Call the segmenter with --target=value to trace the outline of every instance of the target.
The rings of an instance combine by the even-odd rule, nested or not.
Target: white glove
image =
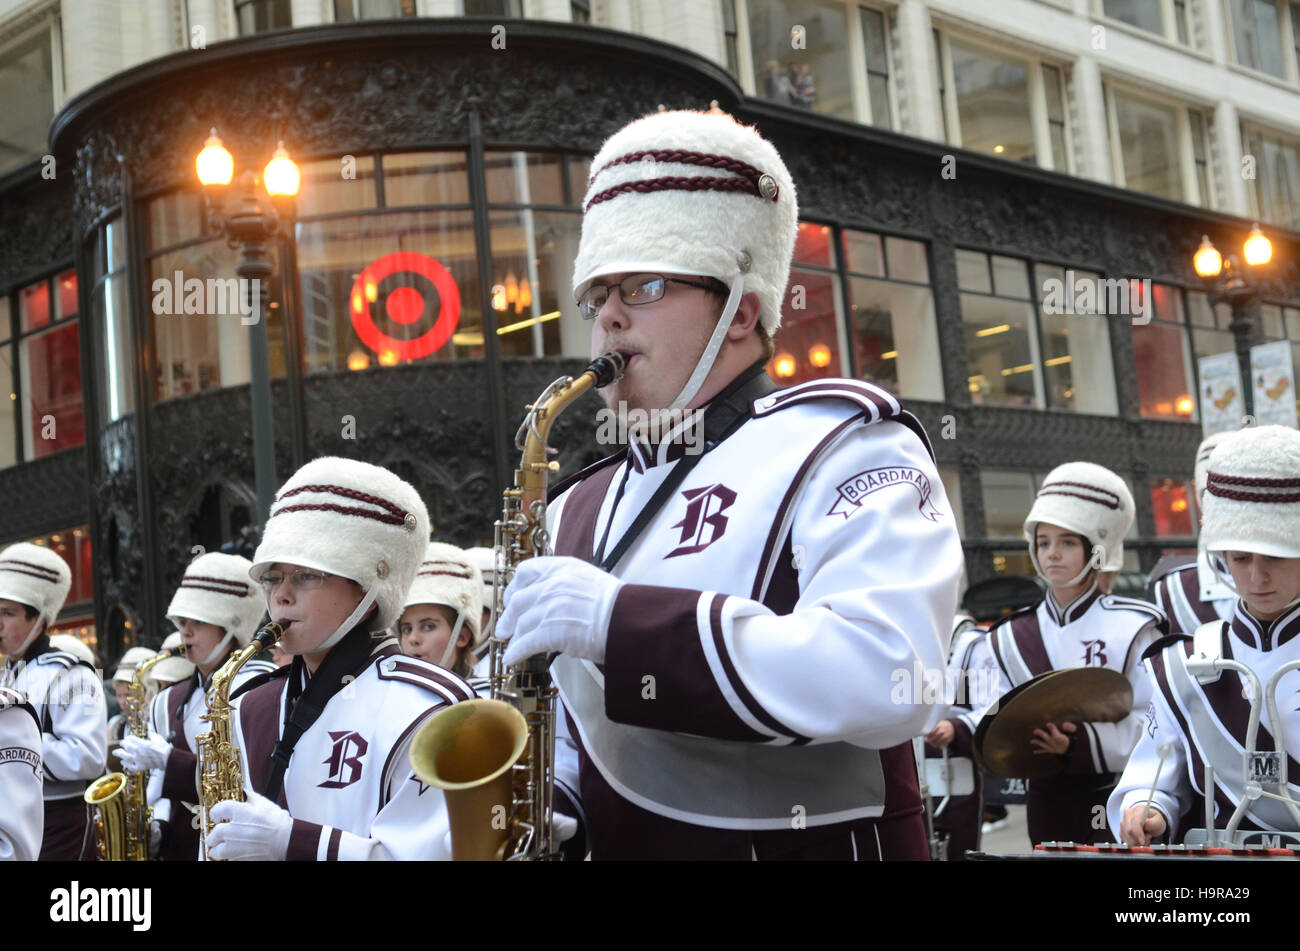
[[[250,860],[282,861],[286,859],[293,822],[289,813],[265,797],[254,792],[248,794],[248,801],[224,800],[211,809],[210,817],[215,823],[213,830],[207,835],[208,854],[211,859],[231,861]]]
[[[549,556],[529,559],[521,564],[505,593],[506,609],[497,623],[496,636],[510,641],[504,660],[507,665],[519,663],[533,655],[553,651],[599,663],[604,661],[608,627],[617,593],[622,583],[615,577],[576,558]]]
[[[139,772],[156,769],[160,770],[164,769],[173,748],[172,744],[159,734],[150,732],[147,738],[142,738],[129,734],[123,738],[120,749],[119,757],[126,770],[130,772]]]
[[[557,812],[553,814],[552,831],[552,840],[554,844],[558,845],[572,839],[577,833],[579,824],[577,819]]]
[[[162,839],[162,828],[159,820],[153,819],[149,823],[150,833],[150,837],[148,849],[149,858],[156,859],[160,855]]]

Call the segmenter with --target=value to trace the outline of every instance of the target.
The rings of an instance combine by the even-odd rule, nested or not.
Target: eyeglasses
[[[582,319],[591,320],[596,318],[600,310],[608,300],[610,288],[618,287],[621,302],[633,306],[651,303],[663,297],[668,283],[677,283],[716,293],[726,293],[726,287],[719,280],[708,283],[668,277],[656,274],[634,274],[619,282],[607,284],[594,283],[575,299]]]
[[[309,591],[321,588],[327,578],[332,576],[322,572],[305,569],[295,569],[289,572],[273,569],[264,572],[257,580],[269,598],[287,578],[295,590]]]

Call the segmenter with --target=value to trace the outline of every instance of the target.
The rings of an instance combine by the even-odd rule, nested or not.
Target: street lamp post
[[[274,270],[269,249],[270,240],[289,226],[293,213],[293,197],[298,191],[301,175],[281,142],[259,179],[251,169],[240,173],[233,211],[227,209],[228,189],[233,176],[233,159],[213,129],[195,164],[204,190],[205,205],[211,227],[225,235],[228,246],[241,251],[241,260],[235,271],[247,293],[245,306],[250,317],[250,394],[258,526],[265,524],[277,485],[272,427],[269,348],[265,317],[269,294],[267,284]],[[268,208],[263,202],[258,184],[263,184],[271,202]]]
[[[1232,253],[1225,259],[1205,235],[1193,258],[1194,271],[1209,285],[1208,301],[1212,309],[1222,302],[1231,306],[1233,317],[1228,328],[1233,334],[1243,386],[1243,400],[1246,414],[1254,415],[1253,385],[1251,367],[1251,349],[1256,330],[1260,324],[1260,289],[1256,281],[1257,273],[1272,260],[1272,244],[1255,223],[1243,246],[1241,258]]]

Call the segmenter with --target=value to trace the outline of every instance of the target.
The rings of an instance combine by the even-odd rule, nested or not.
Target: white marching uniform
[[[1206,552],[1201,549],[1195,562],[1176,567],[1159,578],[1153,579],[1149,591],[1154,603],[1169,619],[1171,632],[1193,633],[1201,624],[1214,620],[1229,620],[1232,616],[1237,597],[1217,576],[1210,564]]]
[[[1048,671],[1084,667],[1108,668],[1125,676],[1133,688],[1133,710],[1119,722],[1079,722],[1066,755],[1064,771],[1059,776],[1029,781],[1028,819],[1031,841],[1092,842],[1104,831],[1095,828],[1093,808],[1102,804],[1136,744],[1152,689],[1140,662],[1143,652],[1165,632],[1165,617],[1149,603],[1101,593],[1095,583],[1063,609],[1049,592],[1039,604],[1004,617],[974,649],[971,669],[982,670],[985,681],[997,678],[997,699],[1012,688]],[[972,732],[991,707],[958,717]]]
[[[1214,822],[1222,830],[1242,800],[1250,689],[1247,679],[1234,670],[1224,670],[1216,681],[1202,685],[1184,664],[1192,652],[1192,641],[1181,638],[1152,653],[1145,662],[1154,689],[1137,746],[1107,806],[1108,819],[1117,839],[1125,811],[1149,800],[1167,819],[1169,842],[1183,841],[1188,831],[1204,824],[1204,766],[1214,766]],[[1276,669],[1300,658],[1300,606],[1267,623],[1254,618],[1239,600],[1232,617],[1220,630],[1220,656],[1242,662],[1258,676],[1262,689]],[[1280,678],[1276,697],[1287,740],[1288,782],[1292,799],[1300,800],[1300,670],[1292,670]],[[1300,831],[1300,825],[1282,802],[1264,796],[1249,804],[1239,830]],[[1262,698],[1256,749],[1276,751],[1274,727]],[[1159,746],[1168,741],[1173,751],[1160,768]]]
[[[42,739],[38,716],[23,694],[7,688],[0,688],[0,787],[4,804],[0,809],[0,860],[34,861],[39,856],[44,828],[44,813],[42,791]]]
[[[557,778],[562,808],[587,821],[593,857],[760,857],[813,844],[813,828],[920,814],[912,739],[925,726],[932,704],[891,699],[894,672],[945,668],[963,554],[947,499],[921,426],[889,393],[863,382],[831,379],[794,387],[755,399],[750,420],[702,457],[611,571],[625,583],[615,599],[603,665],[561,656],[552,667],[566,713],[557,731]],[[611,550],[684,454],[681,442],[650,448],[634,442],[626,455],[595,465],[547,511],[557,553],[594,561],[594,541],[607,533]],[[844,827],[842,857],[891,857],[880,833]],[[796,846],[761,837],[803,836]]]
[[[396,638],[377,641],[354,679],[329,699],[318,719],[300,736],[283,777],[280,803],[294,819],[287,853],[288,860],[416,860],[449,859],[449,824],[442,792],[419,781],[412,772],[408,751],[417,729],[433,713],[451,703],[474,697],[474,691],[464,679],[435,665],[401,654]],[[284,728],[287,679],[296,666],[282,668],[266,681],[233,699],[232,727],[242,755],[246,788],[262,794],[270,766],[270,753]]]

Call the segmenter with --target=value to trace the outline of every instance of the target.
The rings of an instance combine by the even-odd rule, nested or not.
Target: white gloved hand
[[[213,830],[207,835],[208,854],[211,859],[221,861],[259,860],[282,861],[286,859],[293,822],[289,813],[267,798],[254,792],[249,794],[247,801],[224,800],[211,809],[210,817],[215,823]]]
[[[577,834],[579,825],[578,819],[556,812],[553,814],[552,829],[552,842],[556,845],[569,841]]]
[[[503,661],[508,665],[517,664],[536,654],[553,651],[599,663],[604,661],[608,627],[617,593],[622,583],[611,575],[574,557],[548,556],[529,559],[521,563],[505,593],[506,609],[497,624],[496,637],[511,640]]]
[[[158,819],[152,819],[149,824],[149,837],[148,854],[151,859],[157,859],[160,855],[162,839],[162,824]]]
[[[160,735],[151,731],[146,738],[137,737],[133,734],[129,734],[123,738],[120,749],[119,757],[126,770],[130,772],[139,772],[156,769],[164,769],[173,748],[172,744]]]

